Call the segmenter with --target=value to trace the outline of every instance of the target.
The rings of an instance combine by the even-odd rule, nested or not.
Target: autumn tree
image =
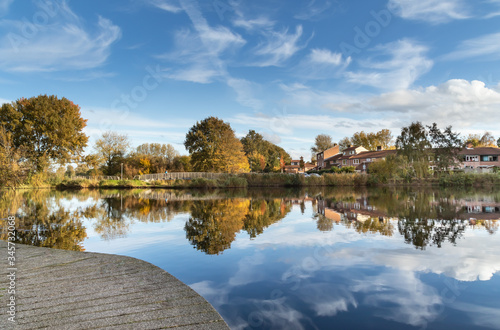
[[[12,138],[12,134],[6,131],[3,126],[0,126],[0,188],[15,188],[26,178],[28,167],[25,161],[23,161],[23,149],[16,149],[13,144]]]
[[[264,138],[261,134],[257,133],[253,130],[250,130],[248,134],[241,139],[245,153],[251,163],[252,171],[256,172],[263,171],[273,171],[280,170],[280,159],[283,159],[283,163],[290,163],[291,159],[290,155],[282,148],[264,139]]]
[[[129,143],[127,135],[122,135],[115,132],[108,131],[108,132],[103,133],[102,137],[95,142],[94,148],[98,156],[104,160],[103,173],[109,175],[114,175],[120,172],[120,164],[124,162],[124,158],[127,153],[130,144]]]
[[[80,107],[64,97],[60,99],[56,96],[41,95],[27,99],[22,98],[10,104],[3,104],[0,110],[0,123],[12,137],[13,147],[18,148],[24,148],[27,158],[34,164],[35,170],[40,172],[46,169],[51,161],[62,163],[79,158],[87,144],[88,138],[83,132],[87,120],[81,118]]]
[[[340,152],[346,149],[350,146],[352,145],[351,139],[349,137],[345,137],[339,141]]]
[[[209,117],[195,124],[188,132],[184,144],[191,156],[191,162],[194,170],[208,172],[229,172],[233,173],[244,172],[249,172],[248,160],[243,150],[243,147],[239,139],[237,139],[229,124],[215,117]]]
[[[336,146],[336,143],[333,142],[331,136],[330,136],[326,134],[320,134],[316,136],[314,145],[311,148],[311,152],[314,157],[317,153],[319,153]]]
[[[479,134],[470,134],[466,137],[464,138],[463,145],[466,146],[471,143],[473,147],[492,147],[496,146],[494,136],[489,132],[484,132],[483,135]]]
[[[300,159],[299,164],[300,169],[304,169],[305,167],[305,165],[303,157],[301,155]]]
[[[497,141],[497,145],[500,149],[500,137]]]
[[[373,132],[367,133],[363,131],[354,133],[352,137],[348,138],[349,137],[344,138],[339,144],[341,145],[341,150],[345,149],[349,145],[358,146],[362,146],[368,150],[375,151],[379,147],[385,150],[393,148],[393,137],[391,131],[387,129],[383,129],[379,131],[374,133]]]

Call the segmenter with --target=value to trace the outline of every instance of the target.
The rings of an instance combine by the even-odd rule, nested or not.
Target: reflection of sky
[[[500,269],[500,242],[497,235],[491,235],[484,230],[467,228],[455,246],[447,242],[440,248],[431,246],[422,251],[406,243],[397,231],[389,237],[378,234],[359,234],[352,229],[336,224],[330,232],[319,232],[312,216],[312,204],[306,203],[305,215],[296,207],[281,221],[272,225],[253,240],[243,231],[239,233],[229,249],[217,256],[210,256],[194,249],[186,238],[184,226],[189,214],[179,214],[172,221],[161,223],[143,223],[129,218],[129,233],[123,237],[104,242],[94,231],[90,220],[86,222],[88,238],[84,242],[85,250],[128,255],[148,261],[168,271],[190,285],[212,303],[234,329],[255,328],[284,328],[288,329],[331,328],[332,323],[337,328],[445,328],[451,325],[456,329],[476,327],[500,329],[500,281],[497,273]]]

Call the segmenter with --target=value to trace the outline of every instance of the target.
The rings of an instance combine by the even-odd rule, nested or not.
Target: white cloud
[[[297,65],[297,67],[292,70],[293,74],[303,79],[331,79],[340,75],[351,62],[351,57],[346,58],[344,59],[341,53],[334,53],[329,50],[316,48],[311,50],[310,54]]]
[[[180,3],[176,0],[147,0],[147,3],[151,5],[166,11],[174,13],[177,13],[182,11],[182,9],[179,4]]]
[[[299,41],[303,33],[303,28],[299,24],[296,28],[295,33],[289,33],[287,29],[280,31],[271,31],[265,33],[266,41],[261,43],[254,49],[254,53],[259,59],[251,64],[254,66],[264,67],[269,66],[281,66],[297,52],[305,47],[307,43],[299,46]]]
[[[66,3],[63,2],[59,5],[57,15],[50,19],[50,24],[42,25],[30,25],[23,21],[4,21],[4,26],[11,32],[7,33],[1,38],[0,49],[0,68],[7,71],[24,72],[76,70],[95,68],[105,63],[111,51],[111,45],[121,37],[121,30],[108,19],[99,16],[97,24],[93,29],[84,26],[80,19],[70,10]]]
[[[297,14],[293,17],[300,20],[310,20],[317,19],[323,16],[322,14],[332,9],[336,10],[330,1],[320,0],[311,0],[307,5],[300,9],[300,13]],[[334,5],[338,6],[338,2],[336,0]]]
[[[254,19],[247,19],[241,16],[232,21],[234,26],[243,28],[249,31],[259,30],[264,29],[268,29],[272,28],[275,24],[275,21],[270,20],[269,18],[265,17],[262,16]]]
[[[403,18],[428,22],[432,24],[437,24],[449,22],[453,20],[464,19],[469,18],[470,16],[463,0],[421,0],[417,1],[411,0],[390,0],[388,6],[392,11]]]
[[[227,80],[227,85],[233,89],[236,92],[237,96],[236,100],[242,105],[251,108],[255,110],[259,110],[263,108],[263,103],[258,99],[254,96],[256,87],[256,84],[246,80],[229,77]]]
[[[459,60],[469,58],[477,58],[485,60],[495,60],[500,58],[500,33],[491,33],[493,34],[484,35],[476,38],[463,41],[457,48],[456,50],[444,56],[444,59],[455,60]]]
[[[405,39],[378,46],[371,50],[378,56],[389,56],[388,60],[377,61],[373,57],[359,63],[363,70],[355,72],[346,72],[346,76],[349,81],[353,83],[372,86],[378,88],[393,90],[396,89],[404,89],[410,86],[422,75],[428,72],[433,65],[433,61],[426,57],[427,47],[418,44],[408,39]]]

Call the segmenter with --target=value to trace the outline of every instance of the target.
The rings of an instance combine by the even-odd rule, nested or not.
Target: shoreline
[[[67,329],[94,327],[124,327],[145,328],[188,327],[192,329],[229,329],[222,317],[204,298],[188,286],[164,270],[145,261],[127,256],[100,253],[73,251],[31,246],[15,243],[16,262],[15,279],[15,312],[16,328],[29,330],[32,326]],[[7,328],[13,324],[7,317],[7,299],[11,299],[5,289],[5,295],[0,297],[2,302],[0,328]],[[0,290],[9,287],[8,277],[3,275],[0,284]],[[7,253],[7,242],[0,240],[0,248]],[[1,273],[8,275],[7,268]]]

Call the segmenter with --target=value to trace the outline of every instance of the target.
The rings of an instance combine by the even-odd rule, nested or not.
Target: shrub
[[[210,179],[200,178],[196,178],[198,179],[191,180],[189,184],[190,187],[197,188],[216,188],[218,185],[216,180]]]
[[[225,187],[232,188],[243,188],[248,186],[248,182],[247,181],[244,177],[230,176],[221,184]]]

